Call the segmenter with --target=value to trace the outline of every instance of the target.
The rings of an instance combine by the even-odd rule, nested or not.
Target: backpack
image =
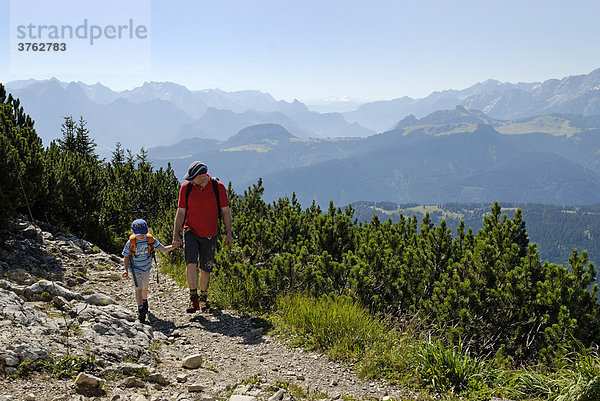
[[[218,219],[222,219],[222,212],[220,204],[220,200],[218,182],[218,178],[215,178],[211,177],[211,182],[217,205]],[[184,224],[187,215],[188,203],[189,196],[192,190],[193,186],[191,183],[187,185],[186,190],[185,198],[186,204],[186,214],[184,217]]]
[[[155,248],[154,247],[154,238],[151,233],[146,233],[146,237],[148,244],[148,249],[153,259],[155,264],[157,264]],[[130,266],[131,266],[136,249],[136,234],[131,234],[129,238],[130,250],[128,255],[130,259],[129,260]],[[158,269],[157,270],[157,283],[159,282]]]

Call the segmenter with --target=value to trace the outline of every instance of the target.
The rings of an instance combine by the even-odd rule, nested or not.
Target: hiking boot
[[[200,309],[200,303],[198,295],[192,296],[194,295],[190,295],[190,301],[187,309],[186,310],[187,313],[194,313]]]
[[[210,305],[207,298],[207,292],[202,290],[199,296],[199,305],[202,312],[206,312],[210,311]]]
[[[141,323],[145,323],[146,319],[147,312],[148,312],[147,308],[144,308],[144,306],[140,306],[139,308],[138,306],[138,318]]]

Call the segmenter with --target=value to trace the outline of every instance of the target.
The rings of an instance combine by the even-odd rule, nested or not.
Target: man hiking
[[[179,192],[178,207],[174,222],[173,241],[173,247],[181,244],[180,230],[183,226],[184,257],[186,265],[186,278],[190,293],[190,302],[186,312],[193,313],[200,309],[204,311],[209,309],[207,295],[211,271],[213,270],[215,253],[217,244],[218,223],[219,215],[222,217],[226,231],[226,237],[225,242],[228,247],[232,244],[232,219],[225,187],[221,182],[210,177],[207,166],[203,162],[195,161],[189,167]],[[198,278],[198,266],[201,272]]]

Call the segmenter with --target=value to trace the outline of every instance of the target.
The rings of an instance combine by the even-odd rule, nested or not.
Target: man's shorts
[[[201,237],[197,235],[189,229],[185,229],[184,232],[184,256],[186,264],[190,264],[192,263],[196,264],[204,271],[208,273],[212,272],[214,265],[214,259],[217,243],[217,237]]]
[[[150,275],[150,271],[142,273],[134,270],[133,271],[130,267],[129,272],[130,276],[132,277],[134,282],[135,288],[137,290],[148,289],[149,287]]]

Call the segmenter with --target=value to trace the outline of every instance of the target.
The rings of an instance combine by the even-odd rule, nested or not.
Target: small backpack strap
[[[150,253],[154,254],[154,239],[152,235],[153,234],[147,233],[146,236],[148,244],[148,248]]]
[[[129,238],[130,248],[130,250],[128,256],[133,257],[134,253],[135,255],[136,247],[136,236],[135,234],[131,234]]]
[[[153,260],[154,260],[155,264],[157,264],[155,248],[154,247],[154,238],[151,233],[147,233],[146,236],[148,244],[148,250],[152,256]]]
[[[146,236],[148,244],[148,249],[151,254],[155,264],[157,266],[156,277],[157,283],[159,283],[158,264],[157,260],[156,259],[156,254],[154,244],[154,238],[151,233],[147,233]]]
[[[156,263],[155,253],[154,242],[154,238],[151,233],[147,233],[146,236],[148,244],[148,250],[151,254],[155,261]]]

